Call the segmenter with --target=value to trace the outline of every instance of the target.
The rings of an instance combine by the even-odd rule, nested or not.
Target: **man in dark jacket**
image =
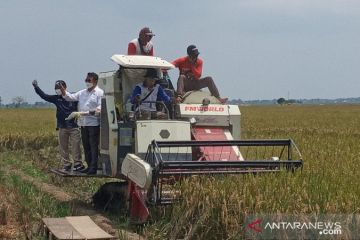
[[[40,89],[36,80],[31,83],[34,87],[36,93],[44,100],[48,102],[53,103],[56,107],[57,128],[59,131],[59,143],[61,159],[64,166],[64,171],[70,171],[72,162],[69,156],[69,144],[71,147],[71,154],[74,162],[74,166],[73,170],[78,171],[84,169],[81,159],[80,143],[81,139],[80,130],[77,124],[74,119],[68,120],[64,119],[73,112],[77,112],[77,106],[78,102],[68,102],[62,97],[60,89],[61,85],[66,87],[66,83],[62,80],[55,81],[55,89],[56,95],[50,95],[46,94]]]

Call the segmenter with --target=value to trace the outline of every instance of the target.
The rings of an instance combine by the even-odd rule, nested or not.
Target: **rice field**
[[[360,106],[356,105],[341,106],[258,106],[242,107],[242,139],[259,139],[292,138],[296,143],[303,155],[304,161],[303,172],[274,174],[255,176],[251,175],[224,177],[210,177],[192,181],[188,180],[180,187],[183,191],[183,201],[170,210],[164,210],[161,221],[157,221],[148,227],[147,233],[150,238],[157,239],[176,239],[185,237],[189,239],[243,239],[244,221],[245,217],[254,214],[291,214],[297,216],[315,214],[360,214],[360,187],[358,183],[360,176],[359,168],[360,164]],[[354,234],[348,238],[355,238]]]
[[[302,153],[304,161],[304,167],[302,172],[273,174],[257,176],[250,175],[240,176],[196,178],[187,180],[181,185],[183,201],[172,207],[157,209],[153,210],[153,218],[143,229],[144,235],[150,239],[243,239],[242,231],[245,217],[251,214],[258,213],[286,214],[353,213],[360,214],[360,186],[358,182],[360,178],[359,168],[360,164],[360,105],[334,105],[312,106],[292,105],[288,106],[248,106],[240,108],[242,113],[241,126],[243,139],[260,139],[293,138]],[[30,151],[57,145],[54,110],[32,109],[20,110],[0,109],[0,147],[4,150],[26,148]]]
[[[17,150],[27,148],[37,150],[44,148],[50,145],[53,146],[57,145],[58,140],[57,139],[56,126],[55,109],[0,109],[0,150]]]

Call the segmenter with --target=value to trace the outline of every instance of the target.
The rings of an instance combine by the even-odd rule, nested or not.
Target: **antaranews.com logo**
[[[344,226],[346,230],[346,236],[359,236],[359,231],[358,227],[360,222],[360,217],[357,215],[321,215],[317,216],[313,215],[254,215],[252,216],[248,216],[245,220],[244,229],[245,237],[253,239],[276,239],[285,237],[289,239],[315,239],[329,239],[341,237],[344,232]]]

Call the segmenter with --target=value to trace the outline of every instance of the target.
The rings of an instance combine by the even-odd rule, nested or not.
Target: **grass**
[[[26,208],[24,212],[30,212],[29,216],[31,216],[34,220],[38,221],[42,218],[48,216],[62,217],[70,215],[70,207],[65,203],[59,203],[55,200],[46,194],[38,190],[31,184],[23,181],[17,176],[12,176],[9,181],[7,181],[4,183],[14,188],[17,192],[19,196],[18,201],[20,206]]]
[[[31,239],[40,239],[41,237],[40,230],[42,226],[41,221],[42,217],[61,217],[68,216],[71,212],[70,206],[66,203],[60,203],[47,194],[40,191],[31,184],[22,180],[21,178],[15,175],[10,175],[2,170],[0,173],[0,182],[1,186],[6,188],[7,196],[5,196],[6,204],[10,206],[8,211],[11,211],[11,215],[15,216],[16,220],[10,220],[18,222],[18,229],[21,233],[22,238]]]
[[[9,150],[16,150],[25,149],[38,150],[50,146],[56,146],[58,142],[55,129],[56,128],[55,113],[55,109],[0,109],[0,120],[1,124],[0,131],[0,151]]]
[[[301,214],[324,213],[360,213],[360,187],[356,182],[360,177],[358,167],[360,160],[360,105],[325,105],[323,106],[255,106],[241,107],[242,116],[241,123],[243,139],[260,139],[293,138],[305,158],[303,172],[272,174],[257,176],[248,175],[240,176],[196,178],[189,179],[178,186],[182,191],[183,201],[172,207],[153,209],[153,220],[142,228],[144,233],[149,239],[185,238],[190,239],[242,239],[241,231],[245,216],[255,213],[276,213]],[[1,110],[0,119],[2,123],[0,130],[2,140],[7,139],[7,144],[0,143],[0,147],[7,150],[6,161],[1,160],[0,167],[4,164],[16,166],[29,174],[45,181],[49,181],[70,191],[79,192],[79,196],[84,199],[96,190],[103,180],[65,180],[47,175],[46,169],[57,164],[57,159],[52,159],[57,153],[57,138],[54,129],[54,110]],[[20,157],[24,152],[27,157]],[[17,150],[15,153],[8,150]],[[26,115],[28,119],[22,118]]]
[[[38,168],[35,161],[29,161],[27,157],[28,157],[28,154],[24,153],[23,151],[17,152],[10,152],[6,151],[6,152],[0,154],[0,160],[1,158],[0,166],[4,169],[11,168],[19,170],[30,176],[34,177],[43,181],[48,181],[49,179],[48,175],[41,170],[41,168]]]
[[[0,109],[0,120],[2,124],[0,128],[0,168],[3,172],[0,184],[5,186],[7,190],[16,194],[15,201],[10,202],[18,211],[18,216],[24,216],[24,222],[21,218],[21,225],[34,226],[38,224],[40,219],[45,216],[56,217],[71,215],[69,204],[60,203],[53,199],[48,195],[37,190],[32,184],[22,181],[18,176],[9,174],[9,170],[15,170],[32,177],[40,182],[49,183],[62,188],[71,193],[79,200],[88,202],[92,194],[105,182],[110,180],[98,179],[85,179],[81,178],[71,179],[65,179],[49,173],[49,168],[59,167],[61,164],[59,160],[57,132],[55,130],[55,113],[54,109]],[[22,232],[28,232],[29,237],[30,231],[36,232],[36,229],[22,229]]]
[[[55,131],[56,126],[55,109],[0,109],[0,123],[1,121],[0,135],[15,134],[24,134],[37,135],[48,134]]]
[[[145,230],[149,239],[179,238],[198,239],[233,239],[242,238],[243,221],[247,215],[258,213],[275,214],[281,213],[298,215],[303,214],[326,213],[360,213],[360,186],[354,182],[360,178],[360,173],[357,169],[360,161],[360,147],[358,143],[360,134],[360,106],[356,105],[342,106],[255,106],[242,108],[242,138],[247,139],[293,138],[301,150],[304,160],[304,172],[272,174],[255,176],[208,177],[199,180],[193,179],[185,182],[181,187],[183,201],[177,205],[161,221],[156,221]]]
[[[0,120],[2,124],[0,128],[0,150],[4,150],[0,157],[1,160],[0,165],[7,165],[18,169],[31,176],[47,182],[51,181],[57,185],[77,193],[86,198],[96,191],[100,185],[109,180],[99,179],[89,179],[85,181],[82,179],[65,179],[53,176],[48,174],[48,169],[56,167],[61,167],[60,158],[58,151],[58,137],[55,129],[56,125],[55,109],[0,109]],[[77,186],[76,190],[73,186]]]

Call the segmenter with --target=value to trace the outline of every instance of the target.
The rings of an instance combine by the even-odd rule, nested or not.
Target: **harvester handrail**
[[[155,166],[159,166],[159,163],[163,162],[162,155],[159,153],[161,152],[159,147],[156,141],[154,139],[148,147],[148,150],[145,156],[145,159],[148,159],[148,157],[150,154],[154,156],[155,160],[155,162],[152,162],[152,165]]]
[[[187,141],[159,141],[153,140],[151,144],[149,145],[149,149],[148,154],[152,153],[155,158],[155,166],[164,161],[163,160],[161,150],[162,148],[181,147],[200,147],[204,146],[206,147],[227,146],[250,147],[256,146],[254,147],[261,146],[280,146],[287,147],[288,151],[287,158],[288,162],[292,160],[292,153],[296,151],[298,159],[302,161],[302,155],[300,151],[292,139],[265,139],[255,140],[249,139],[251,140],[243,140],[209,141],[193,141],[195,140]],[[280,156],[281,159],[282,152]]]
[[[154,204],[169,204],[177,199],[170,199],[165,195],[163,195],[163,184],[172,184],[173,179],[180,179],[194,175],[205,175],[250,174],[273,173],[285,170],[293,172],[298,169],[303,167],[302,155],[292,139],[275,139],[267,140],[264,139],[260,140],[239,140],[217,141],[159,141],[153,140],[149,146],[145,159],[153,168],[152,177],[153,185],[156,186],[154,197]],[[238,159],[232,156],[224,160],[215,153],[212,157],[201,161],[196,152],[199,149],[207,154],[205,149],[218,149],[221,157],[222,146],[226,146],[227,150],[232,147],[238,147],[240,152],[242,145],[244,149],[251,148],[266,147],[270,146],[271,154],[268,154],[260,160],[257,155],[248,158]],[[192,160],[188,161],[188,153],[184,148],[191,148],[190,154]],[[292,153],[296,151],[298,153],[293,160]],[[282,157],[283,153],[287,152],[287,156]],[[174,148],[179,151],[169,151]],[[281,153],[277,155],[273,155],[274,152]],[[184,155],[177,156],[179,152]]]
[[[292,145],[293,145],[299,155],[301,161],[303,159],[302,155],[299,149],[293,140],[293,139],[290,138],[291,144]]]
[[[302,167],[302,160],[296,160],[290,161],[284,160],[282,161],[211,161],[207,162],[201,161],[195,161],[185,162],[181,161],[173,162],[164,162],[157,171],[156,174],[158,176],[173,175],[183,175],[189,173],[201,175],[208,174],[220,174],[229,173],[233,174],[240,173],[244,173],[254,171],[266,171],[277,171],[281,168],[285,168],[289,170],[294,170],[297,168]]]
[[[215,141],[155,141],[155,140],[151,143],[157,146],[158,149],[160,147],[187,146],[235,146],[233,145],[242,146],[289,146],[294,142],[290,139],[278,139],[274,140],[272,139],[270,140],[237,140]]]
[[[265,164],[274,163],[281,164],[289,162],[286,160],[271,161],[267,160],[254,160],[246,161],[248,160],[240,161],[224,161],[218,160],[216,161],[170,161],[163,163],[166,165],[170,167],[176,167],[179,165],[186,167],[189,166],[216,166],[223,167],[225,163],[227,166],[238,165],[250,165],[256,162],[256,164]],[[302,161],[300,160],[295,160],[298,161]]]

